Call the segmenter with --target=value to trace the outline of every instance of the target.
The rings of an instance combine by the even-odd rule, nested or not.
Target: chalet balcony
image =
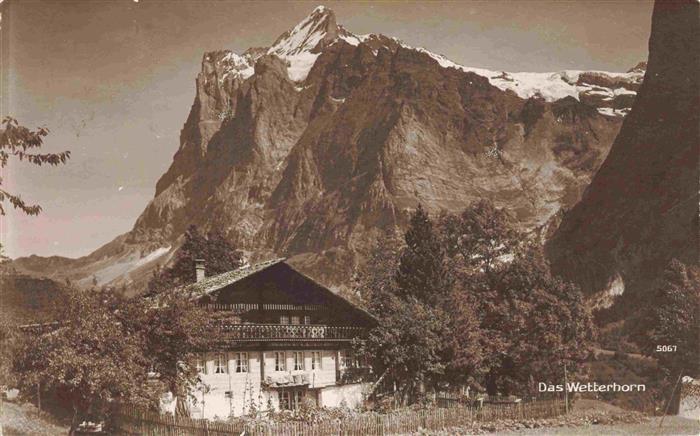
[[[291,340],[330,341],[348,341],[354,338],[365,336],[367,330],[363,327],[343,326],[315,325],[275,324],[239,324],[224,322],[218,322],[214,325],[223,335],[223,340],[250,341]]]
[[[211,312],[226,312],[236,314],[254,311],[319,311],[324,309],[324,306],[315,304],[269,304],[247,303],[228,304],[214,303],[210,303],[208,304],[202,304],[201,307]]]

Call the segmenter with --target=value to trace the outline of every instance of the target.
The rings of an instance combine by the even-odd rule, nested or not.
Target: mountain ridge
[[[85,283],[94,276],[98,283],[142,285],[156,265],[167,262],[178,245],[180,236],[188,224],[219,230],[253,257],[290,256],[304,271],[332,285],[343,285],[371,241],[384,230],[403,227],[407,214],[420,202],[431,210],[456,210],[483,196],[511,209],[526,229],[544,225],[563,207],[573,207],[607,153],[640,80],[640,68],[630,73],[570,72],[554,73],[507,73],[464,67],[424,49],[415,49],[382,34],[355,35],[337,24],[332,10],[319,7],[290,31],[283,33],[270,47],[249,49],[241,55],[225,50],[204,53],[196,85],[196,95],[171,166],[156,183],[156,195],[137,220],[132,230],[83,258],[62,262],[59,270],[35,257],[14,260],[16,268]]]

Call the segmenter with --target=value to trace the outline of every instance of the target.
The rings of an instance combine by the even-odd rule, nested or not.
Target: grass
[[[18,403],[3,401],[0,417],[0,422],[2,425],[1,435],[24,435],[51,436],[69,433],[69,427],[57,421],[56,419],[45,413],[40,413],[34,405],[29,403]]]

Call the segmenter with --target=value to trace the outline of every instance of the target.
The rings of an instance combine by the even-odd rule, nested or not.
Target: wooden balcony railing
[[[366,329],[362,327],[317,325],[260,324],[233,324],[226,322],[214,322],[215,326],[223,335],[225,339],[230,340],[256,341],[263,340],[291,340],[295,339],[312,340],[350,340],[357,337],[361,337],[365,335]]]
[[[226,304],[218,303],[209,303],[202,306],[209,311],[228,311],[240,313],[251,311],[316,311],[323,310],[324,306],[315,304],[269,304],[247,303]]]

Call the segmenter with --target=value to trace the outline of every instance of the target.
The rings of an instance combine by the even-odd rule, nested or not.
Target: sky
[[[67,166],[36,168],[13,160],[2,172],[2,187],[44,207],[39,217],[28,217],[10,208],[7,215],[0,218],[0,238],[5,254],[13,258],[32,254],[81,257],[128,230],[153,196],[157,179],[166,171],[179,144],[179,134],[195,97],[194,83],[205,51],[228,49],[241,53],[251,46],[268,46],[322,3],[334,11],[338,22],[355,34],[380,33],[398,38],[412,46],[421,46],[463,65],[508,71],[557,71],[565,69],[625,71],[647,58],[652,1],[547,1],[533,0],[437,2],[301,1],[172,1],[142,0],[70,1],[0,0],[0,82],[1,86],[0,115],[10,115],[28,127],[48,126],[50,133],[45,142],[46,151],[71,150],[72,156]]]

